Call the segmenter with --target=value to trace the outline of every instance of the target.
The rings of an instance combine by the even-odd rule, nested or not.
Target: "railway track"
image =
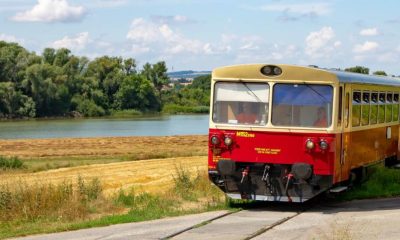
[[[187,228],[161,239],[170,240],[190,239],[192,240],[201,239],[228,239],[247,240],[254,239],[263,235],[263,234],[295,217],[312,208],[315,204],[296,205],[290,204],[275,204],[269,203],[267,207],[260,207],[233,212],[228,213],[197,225]]]

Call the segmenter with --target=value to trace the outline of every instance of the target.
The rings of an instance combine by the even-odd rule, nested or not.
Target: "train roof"
[[[356,73],[343,71],[335,70],[326,70],[331,73],[335,74],[340,82],[349,83],[373,84],[380,85],[385,85],[400,86],[400,80],[399,78],[391,77],[376,75],[371,75]]]
[[[283,79],[296,80],[303,79],[308,80],[324,79],[342,83],[372,84],[377,85],[396,86],[400,86],[400,78],[375,75],[368,75],[332,69],[327,69],[310,66],[303,66],[280,64],[267,64],[247,64],[227,66],[214,69],[213,74],[213,78],[227,78],[250,79]],[[261,68],[268,65],[277,66],[282,69],[282,74],[279,76],[275,76],[271,77],[263,75],[261,72]]]

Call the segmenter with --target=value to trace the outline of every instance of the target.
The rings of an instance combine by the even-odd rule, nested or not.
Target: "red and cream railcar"
[[[400,79],[351,73],[341,71],[286,65],[251,64],[224,67],[215,69],[212,74],[212,88],[209,139],[209,178],[231,198],[270,201],[284,201],[303,202],[327,190],[348,183],[355,173],[362,173],[366,166],[385,160],[397,160],[399,131],[399,103]]]

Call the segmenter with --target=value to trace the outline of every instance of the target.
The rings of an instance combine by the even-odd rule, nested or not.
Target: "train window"
[[[360,125],[361,101],[361,92],[355,91],[353,93],[352,110],[352,126],[358,126]]]
[[[396,92],[393,96],[393,121],[398,121],[399,119],[399,94],[397,93]]]
[[[386,122],[391,122],[392,120],[392,101],[393,97],[392,93],[387,93],[386,102]]]
[[[384,92],[380,92],[379,95],[378,101],[379,105],[378,110],[378,123],[384,123],[385,121],[385,108],[386,96]]]
[[[364,126],[369,124],[370,106],[370,92],[368,91],[363,91],[362,96],[361,116],[361,124]]]
[[[349,93],[344,94],[346,95],[345,100],[345,109],[344,113],[345,121],[345,127],[348,128],[349,126],[349,114],[350,102],[350,98]]]
[[[273,91],[272,114],[272,124],[278,126],[312,127],[321,128],[325,128],[330,126],[332,121],[332,110],[333,90],[332,86],[327,85],[301,84],[275,84]]]
[[[219,123],[237,124],[264,125],[267,123],[268,113],[269,85],[265,83],[233,82],[217,82],[215,85],[213,108],[213,113],[212,118],[214,122]]]
[[[340,127],[342,123],[342,112],[343,98],[342,100],[343,94],[343,87],[339,87],[339,95],[338,100],[339,98],[338,116],[338,120],[337,124],[339,128]]]
[[[372,93],[371,94],[371,99],[370,104],[371,102],[370,109],[370,124],[375,124],[377,123],[378,115],[378,93],[374,92]]]

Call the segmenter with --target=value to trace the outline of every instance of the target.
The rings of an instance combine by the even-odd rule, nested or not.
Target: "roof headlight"
[[[273,70],[273,71],[275,75],[279,75],[282,74],[282,69],[278,67],[274,67]]]
[[[271,75],[273,71],[271,66],[264,66],[261,70],[262,74],[267,75]]]

